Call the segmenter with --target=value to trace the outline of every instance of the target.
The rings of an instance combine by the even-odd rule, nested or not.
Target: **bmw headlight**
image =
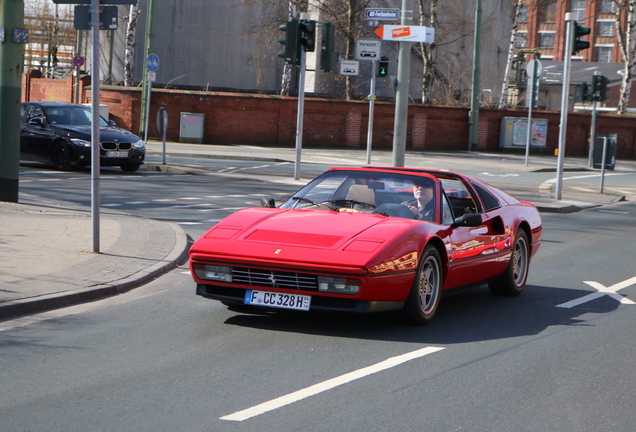
[[[144,150],[145,148],[145,146],[142,139],[141,141],[141,139],[136,142],[132,143],[132,148],[136,150]]]
[[[70,141],[75,145],[79,147],[90,147],[91,143],[90,141],[85,140],[77,138],[71,138]]]
[[[356,279],[350,279],[331,277],[326,277],[320,276],[317,278],[318,282],[318,287],[320,292],[327,292],[345,294],[357,294],[359,290],[360,286],[360,281]]]
[[[201,264],[194,264],[193,267],[195,272],[198,277],[202,279],[215,281],[226,282],[232,282],[231,268],[226,266],[207,265]]]

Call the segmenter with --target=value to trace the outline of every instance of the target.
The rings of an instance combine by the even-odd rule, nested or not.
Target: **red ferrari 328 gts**
[[[276,208],[272,200],[263,200],[263,208],[250,208],[239,211],[219,222],[197,241],[190,250],[190,266],[197,294],[235,308],[278,308],[302,310],[332,310],[358,312],[400,310],[407,321],[414,324],[426,324],[435,314],[443,291],[487,282],[494,294],[513,296],[520,294],[526,283],[530,261],[541,244],[542,222],[534,204],[518,200],[476,178],[451,172],[389,167],[365,167],[361,168],[333,168],[312,181]]]

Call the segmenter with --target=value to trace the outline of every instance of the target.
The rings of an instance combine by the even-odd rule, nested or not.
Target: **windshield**
[[[327,171],[303,188],[282,204],[280,208],[314,209],[330,211],[372,213],[411,219],[435,220],[435,210],[437,205],[436,190],[437,181],[433,176],[419,175],[409,175],[394,173],[367,171]],[[425,188],[427,192],[420,192]]]
[[[45,107],[45,113],[48,123],[54,125],[60,125],[83,126],[91,125],[92,121],[92,110],[89,108],[77,106],[63,106],[59,107]],[[106,127],[110,125],[100,116],[100,127]]]

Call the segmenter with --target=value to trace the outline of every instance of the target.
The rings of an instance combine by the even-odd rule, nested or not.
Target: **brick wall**
[[[149,121],[149,138],[160,138],[156,128],[156,113],[161,106],[166,109],[169,121],[167,136],[169,140],[179,141],[181,113],[205,114],[203,143],[294,146],[295,140],[297,101],[295,97],[267,95],[153,89]],[[304,110],[303,145],[314,147],[333,147],[366,148],[368,124],[368,102],[319,99],[306,96]],[[468,149],[468,108],[410,105],[408,110],[407,149],[452,151]],[[141,89],[136,87],[102,86],[100,92],[100,102],[109,106],[110,118],[120,126],[139,134]],[[636,118],[603,114],[598,119],[597,133],[618,133],[617,158],[636,159]],[[479,116],[478,149],[484,151],[499,151],[500,124],[504,116],[527,118],[527,110],[502,110],[481,108]],[[46,80],[24,75],[23,82],[23,100],[53,100],[70,102],[72,98],[73,83],[71,78],[64,80]],[[392,149],[394,117],[394,103],[376,101],[373,121],[373,149]],[[566,142],[566,155],[587,157],[591,115],[572,113],[568,117],[568,128]],[[560,113],[551,111],[534,111],[533,118],[548,119],[547,153],[552,154],[558,146]],[[88,82],[82,80],[81,103],[90,103],[90,92],[84,90]]]

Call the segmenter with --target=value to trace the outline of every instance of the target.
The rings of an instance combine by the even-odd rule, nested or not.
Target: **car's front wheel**
[[[509,264],[503,274],[489,283],[489,287],[492,293],[499,295],[512,296],[517,296],[524,290],[528,274],[529,264],[530,260],[528,240],[524,231],[520,230],[515,237],[512,253]]]
[[[124,164],[126,165],[121,165],[120,168],[125,172],[135,172],[139,169],[141,164]]]
[[[54,146],[52,154],[52,160],[54,167],[58,170],[64,171],[68,171],[72,169],[72,157],[70,148],[67,143],[61,142],[57,142]]]
[[[441,259],[439,253],[435,247],[428,245],[423,252],[418,269],[416,278],[404,308],[405,318],[408,323],[418,325],[426,324],[431,321],[437,310],[440,302],[443,274]]]

